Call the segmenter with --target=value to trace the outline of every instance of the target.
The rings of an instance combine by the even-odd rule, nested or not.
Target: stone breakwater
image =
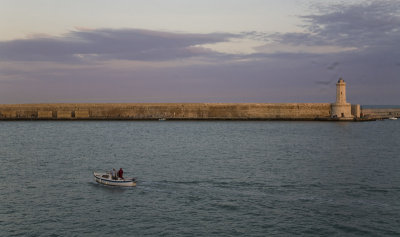
[[[175,120],[329,120],[331,116],[331,103],[288,103],[284,104],[252,103],[151,103],[127,103],[125,104],[29,104],[7,105],[0,105],[0,120],[156,120],[160,119]]]
[[[329,120],[327,121],[344,120],[332,116],[332,104],[328,103],[131,103],[113,104],[109,103],[99,104],[92,103],[88,104],[20,104],[0,105],[0,120],[156,120],[160,119],[177,120]],[[351,111],[352,117],[344,119],[358,121],[382,119],[392,117],[400,117],[400,109],[360,109],[360,105],[351,105]]]
[[[386,119],[392,117],[400,117],[400,108],[388,108],[380,109],[377,108],[373,109],[362,109],[362,116],[375,119]]]

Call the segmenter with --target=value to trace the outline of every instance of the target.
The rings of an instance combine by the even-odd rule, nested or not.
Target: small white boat
[[[390,117],[389,120],[397,120],[397,118],[395,117]]]
[[[120,179],[122,178],[112,179],[112,178],[111,174],[108,172],[93,172],[94,178],[95,176],[95,181],[102,184],[107,185],[117,186],[134,187],[136,186],[136,179],[134,178],[130,178]]]

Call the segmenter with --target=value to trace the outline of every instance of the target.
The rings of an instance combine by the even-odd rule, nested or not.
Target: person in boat
[[[123,171],[121,167],[120,170],[118,172],[118,177],[122,179],[124,179],[123,176]]]
[[[117,173],[114,167],[111,172],[112,179],[115,180],[117,179]]]

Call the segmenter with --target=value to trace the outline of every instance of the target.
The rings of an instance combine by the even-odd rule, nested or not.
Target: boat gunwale
[[[136,182],[133,178],[130,180],[118,180],[106,179],[98,176],[95,174],[104,174],[102,173],[96,173],[94,172],[93,174],[96,179],[100,179],[100,180],[109,182],[118,183],[136,183]]]

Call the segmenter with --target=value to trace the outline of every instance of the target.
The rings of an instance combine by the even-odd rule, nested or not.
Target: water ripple
[[[400,140],[395,138],[394,131],[399,131],[400,123],[350,123],[345,125],[334,123],[280,122],[172,122],[168,123],[136,122],[24,122],[0,123],[0,200],[0,236],[114,236],[117,232],[123,236],[344,236],[400,236],[400,208],[398,199],[400,195],[400,160],[396,155],[400,153]],[[128,177],[138,177],[138,183],[136,188],[114,187],[94,183],[92,171],[109,169],[123,167]]]

